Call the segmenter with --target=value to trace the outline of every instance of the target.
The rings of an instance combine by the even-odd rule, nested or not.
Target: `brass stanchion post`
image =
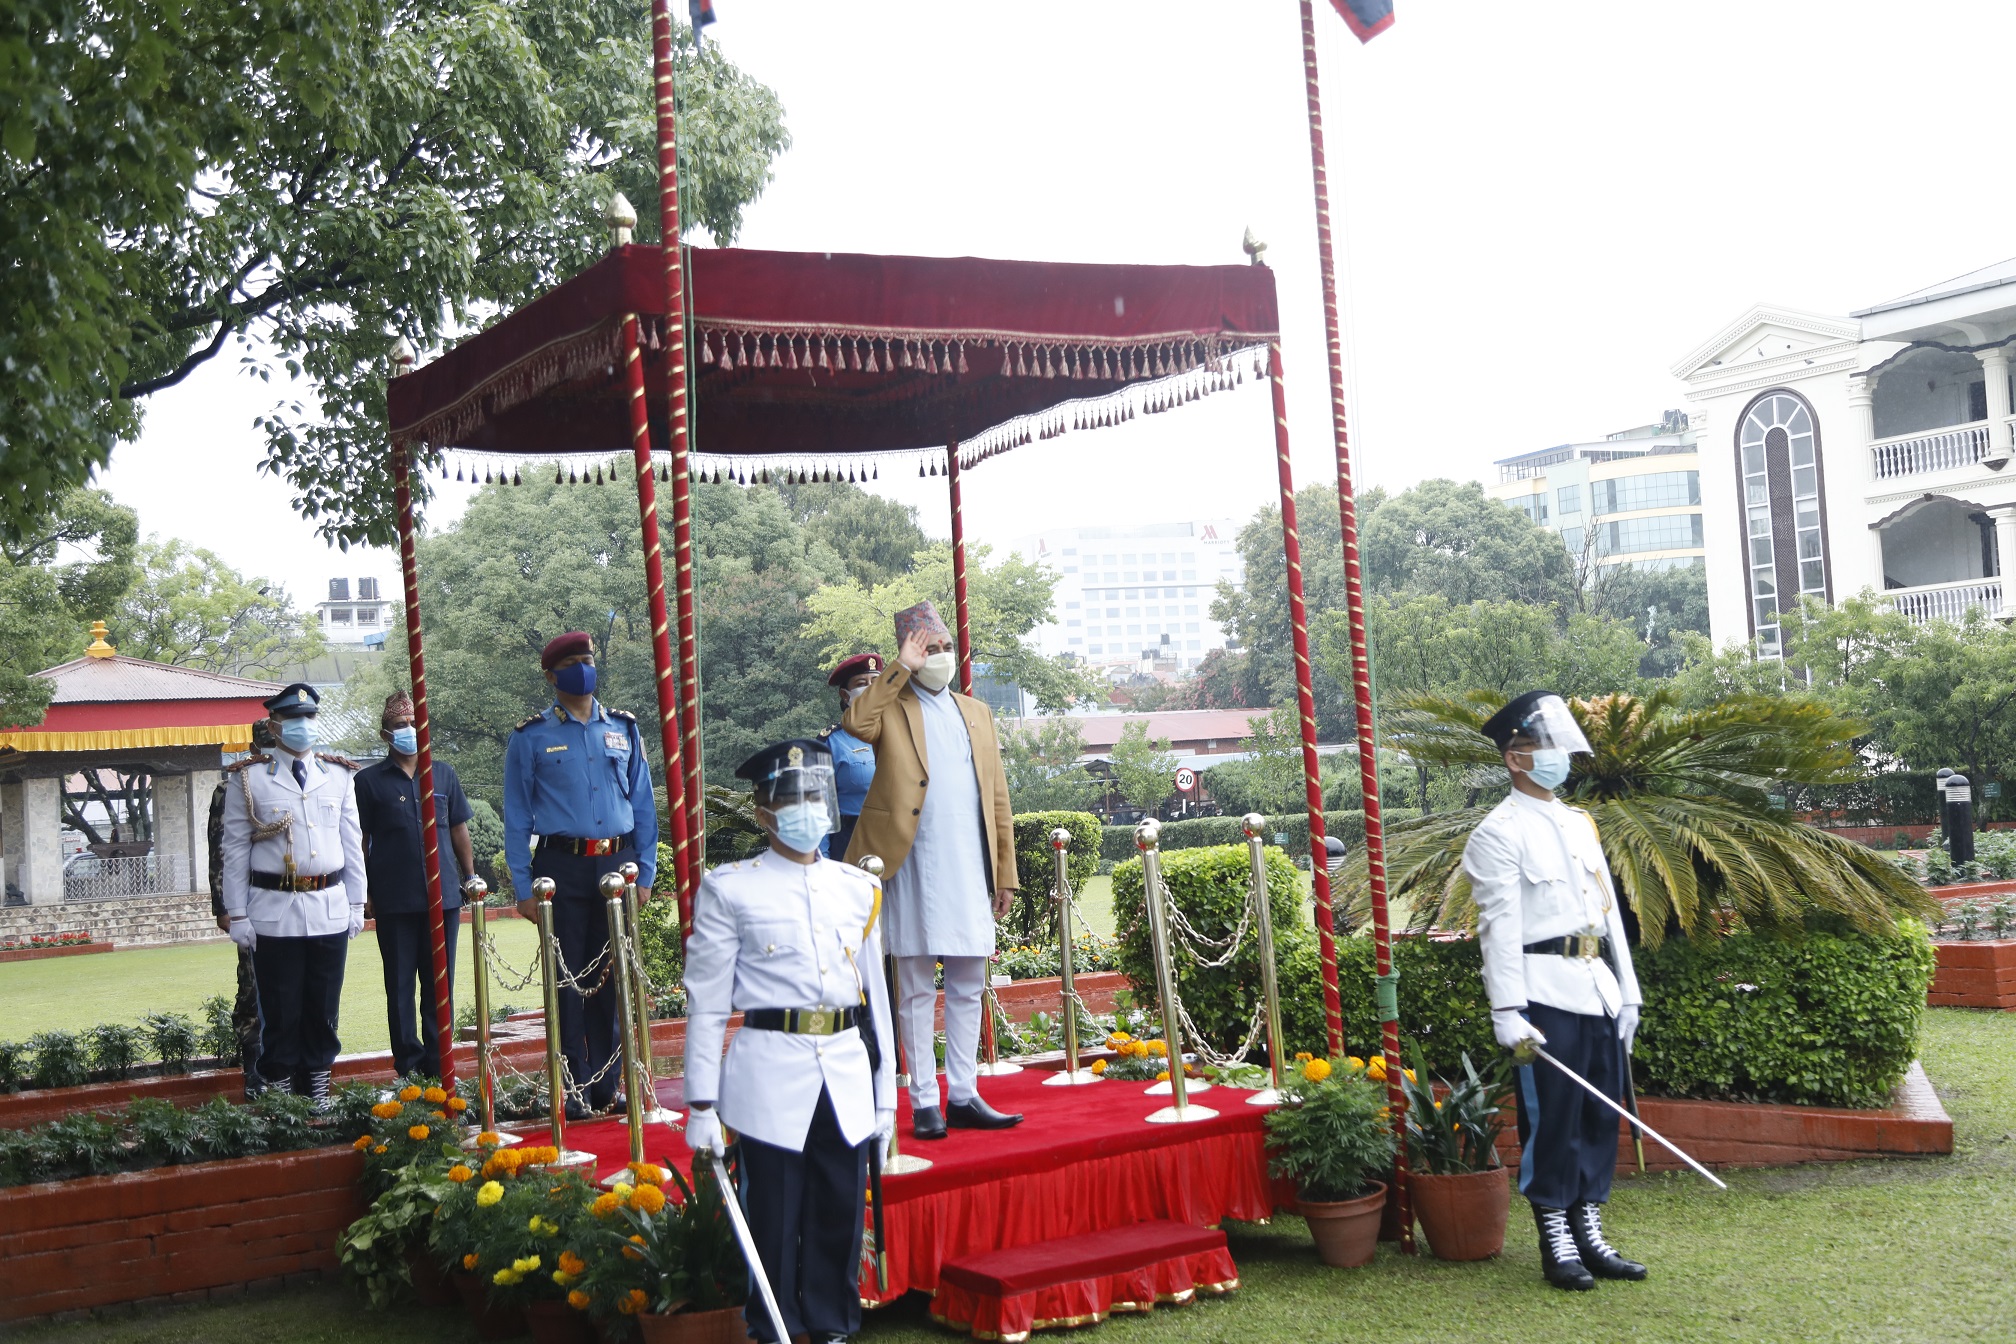
[[[559,1041],[559,975],[557,942],[554,930],[553,898],[556,887],[551,878],[537,878],[531,886],[537,903],[541,948],[551,1145],[559,1154],[558,1166],[592,1163],[592,1154],[568,1151],[565,1144],[565,1109],[567,1101],[564,1064]]]
[[[497,1133],[495,1114],[495,1088],[491,1039],[491,1013],[487,945],[487,883],[479,876],[472,875],[462,885],[464,904],[470,908],[476,1025],[476,1053],[478,1089],[479,1133]],[[519,1136],[499,1133],[499,1146],[506,1146],[520,1142]],[[477,1147],[475,1134],[464,1140],[467,1147]]]
[[[900,1090],[909,1088],[910,1078],[905,1066],[896,979],[893,956],[885,954],[883,970],[891,1019],[891,1035],[894,1052],[894,1085]],[[892,1135],[883,1165],[884,1173],[888,1175],[902,1174],[925,1170],[934,1165],[931,1159],[900,1153],[900,1127]],[[862,858],[859,867],[880,882],[886,866],[879,856],[867,855]]]
[[[1001,1013],[991,980],[991,970],[987,982],[983,988],[983,1021],[982,1040],[984,1061],[976,1069],[977,1076],[998,1077],[1016,1074],[1022,1071],[1022,1065],[999,1059],[995,1020]]]
[[[610,983],[618,998],[617,1023],[622,1074],[624,1082],[630,1161],[637,1164],[644,1161],[642,1105],[639,1092],[638,1057],[633,1038],[636,1022],[633,1011],[633,985],[625,949],[625,914],[623,894],[626,884],[620,872],[603,874],[598,886],[604,898],[609,931],[609,944],[612,961]],[[605,1184],[616,1184],[628,1171],[605,1178]]]
[[[1270,903],[1267,889],[1263,835],[1265,820],[1261,814],[1251,813],[1243,817],[1242,826],[1247,842],[1251,872],[1249,897],[1255,904],[1255,914],[1270,1067],[1271,1085],[1247,1097],[1248,1105],[1278,1105],[1282,1099],[1280,1090],[1283,1082],[1283,1050],[1280,1008]]]
[[[642,949],[639,900],[637,889],[638,866],[633,862],[627,862],[618,870],[625,884],[623,900],[631,944],[636,953],[630,965],[634,988],[632,993],[638,1042],[637,1066],[638,1082],[642,1090],[643,1118],[646,1123],[673,1125],[683,1120],[682,1114],[660,1105],[656,1091],[655,1058],[651,1035],[652,1014],[655,1003],[641,963]]]
[[[1183,1074],[1182,1045],[1174,992],[1174,976],[1166,914],[1162,904],[1159,850],[1159,824],[1152,819],[1141,823],[1136,830],[1136,842],[1143,864],[1144,904],[1147,913],[1157,986],[1165,1034],[1169,1077],[1166,1085],[1173,1104],[1145,1117],[1148,1123],[1186,1123],[1215,1118],[1215,1110],[1188,1103],[1188,1091],[1204,1089],[1208,1084],[1190,1083]],[[1155,1083],[1148,1090],[1149,1095],[1158,1095],[1165,1084]]]
[[[1058,910],[1060,965],[1060,1005],[1063,1015],[1065,1068],[1044,1081],[1045,1086],[1067,1086],[1088,1084],[1100,1081],[1099,1074],[1080,1068],[1077,1009],[1072,951],[1072,896],[1068,873],[1068,850],[1072,833],[1067,828],[1057,827],[1049,835],[1054,857],[1053,883]]]

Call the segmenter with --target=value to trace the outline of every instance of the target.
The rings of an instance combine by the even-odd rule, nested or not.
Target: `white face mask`
[[[914,678],[928,690],[935,693],[941,691],[950,683],[956,669],[956,661],[952,652],[944,651],[928,655],[921,668],[914,673]]]

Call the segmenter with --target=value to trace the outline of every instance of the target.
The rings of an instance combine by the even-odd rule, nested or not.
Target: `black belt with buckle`
[[[858,1025],[866,1018],[865,1010],[858,1005],[842,1008],[756,1009],[744,1010],[743,1026],[803,1035],[828,1036]]]
[[[1610,945],[1607,937],[1590,934],[1578,934],[1549,939],[1524,945],[1523,950],[1526,954],[1553,955],[1584,960],[1609,959]]]
[[[343,876],[341,872],[318,875],[288,875],[254,871],[249,876],[250,885],[255,888],[286,892],[313,892],[322,891],[340,883]]]
[[[633,832],[611,838],[585,838],[565,836],[541,836],[538,847],[540,851],[554,850],[576,856],[605,856],[614,854],[633,847]]]

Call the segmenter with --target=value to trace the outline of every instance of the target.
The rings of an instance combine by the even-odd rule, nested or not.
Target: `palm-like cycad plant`
[[[1929,916],[1933,905],[1920,888],[1874,850],[1797,821],[1772,805],[1771,792],[1788,784],[1828,785],[1852,782],[1863,774],[1850,743],[1860,726],[1811,701],[1738,695],[1703,710],[1683,710],[1663,691],[1644,697],[1620,694],[1570,704],[1594,751],[1574,757],[1562,798],[1594,815],[1619,892],[1637,919],[1640,941],[1655,947],[1672,928],[1701,939],[1716,937],[1735,919],[1751,929],[1798,927],[1811,912],[1830,912],[1869,932],[1888,931],[1900,915]],[[1476,914],[1459,860],[1468,837],[1489,803],[1396,825],[1386,831],[1389,892],[1407,905],[1415,928],[1468,925]],[[1387,744],[1417,761],[1461,770],[1494,804],[1508,783],[1501,755],[1479,730],[1504,699],[1496,692],[1474,692],[1465,697],[1411,696],[1401,701]],[[1361,857],[1348,894],[1359,914],[1368,897]]]

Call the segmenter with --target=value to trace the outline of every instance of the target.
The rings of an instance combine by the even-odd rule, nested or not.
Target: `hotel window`
[[[1079,572],[1078,566],[1074,565],[1065,565],[1062,572],[1066,574],[1075,574]]]
[[[1120,608],[1116,606],[1110,606],[1105,609],[1105,613],[1108,618],[1113,618],[1118,617],[1122,614]]]
[[[1076,636],[1070,636],[1067,642],[1071,645],[1079,645],[1083,643],[1083,638]]]
[[[1674,508],[1700,505],[1699,473],[1695,471],[1679,471],[1600,480],[1591,483],[1592,512],[1605,514],[1657,508]]]
[[[1184,614],[1189,615],[1199,615],[1199,606],[1196,604],[1189,604],[1184,607]]]
[[[1067,620],[1065,624],[1067,628],[1081,628],[1082,622],[1078,620]]]
[[[1068,557],[1073,557],[1077,556],[1078,552],[1076,548],[1062,548],[1061,555]]]
[[[1581,487],[1578,483],[1559,487],[1557,494],[1558,511],[1563,514],[1581,512]],[[1545,509],[1544,496],[1535,495],[1530,498],[1541,500],[1541,517],[1535,520],[1545,522]]]
[[[1067,602],[1065,605],[1067,610],[1080,610],[1080,603],[1076,602]]]
[[[1093,654],[1100,654],[1104,652],[1104,648],[1102,644],[1092,644],[1088,646],[1088,651]]]
[[[1765,393],[1744,415],[1737,434],[1737,462],[1745,506],[1744,557],[1749,586],[1751,624],[1760,654],[1782,656],[1779,610],[1805,596],[1828,600],[1828,583],[1825,532],[1821,514],[1817,427],[1808,403],[1793,393]]]
[[[1141,634],[1142,630],[1141,626],[1137,624],[1127,626],[1128,634],[1137,636]]]

